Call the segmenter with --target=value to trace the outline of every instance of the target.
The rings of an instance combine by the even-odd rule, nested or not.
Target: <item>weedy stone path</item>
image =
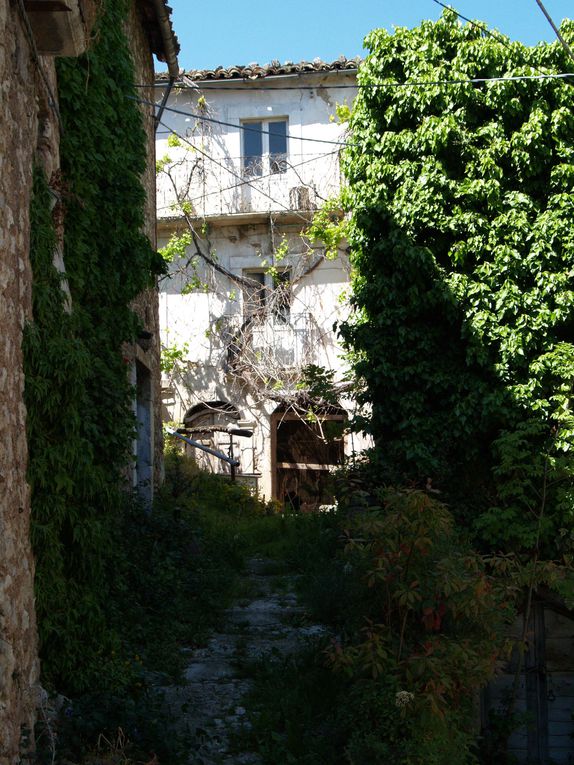
[[[253,684],[249,674],[253,663],[268,656],[286,656],[297,651],[310,639],[322,633],[323,629],[320,625],[305,625],[304,609],[298,605],[294,591],[294,577],[281,574],[276,561],[255,557],[248,562],[244,585],[245,595],[227,610],[221,631],[213,635],[206,647],[188,651],[188,664],[185,674],[185,684],[163,688],[166,703],[175,733],[190,739],[189,765],[259,765],[261,759],[255,752],[237,751],[237,743],[250,727],[243,699]]]

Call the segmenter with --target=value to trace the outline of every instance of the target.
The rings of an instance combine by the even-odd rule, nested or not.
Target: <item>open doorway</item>
[[[277,411],[272,415],[271,432],[273,496],[284,504],[285,508],[297,511],[309,511],[316,510],[322,505],[331,505],[334,501],[331,473],[333,469],[343,463],[344,455],[344,438],[343,433],[346,420],[346,413],[337,407],[330,407],[329,412],[312,419],[306,417],[305,413]]]

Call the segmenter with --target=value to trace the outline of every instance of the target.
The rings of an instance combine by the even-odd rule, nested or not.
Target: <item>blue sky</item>
[[[169,0],[173,10],[174,26],[182,47],[179,59],[181,66],[187,69],[209,68],[254,62],[267,63],[273,59],[299,61],[317,57],[332,61],[342,54],[351,57],[362,53],[362,41],[366,33],[375,27],[415,26],[424,18],[436,19],[442,11],[432,0],[307,0],[253,0],[246,2],[199,3],[192,0]],[[457,0],[451,4],[461,13],[473,19],[480,19],[511,37],[529,44],[554,39],[554,33],[534,0]],[[557,24],[565,17],[574,17],[574,0],[544,0],[545,5]]]

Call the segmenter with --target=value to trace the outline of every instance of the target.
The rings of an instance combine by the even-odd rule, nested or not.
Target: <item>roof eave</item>
[[[267,81],[285,78],[302,77],[309,75],[327,75],[356,74],[361,61],[360,56],[350,60],[342,57],[331,63],[321,61],[278,64],[273,64],[262,66],[256,64],[244,66],[238,66],[208,70],[192,70],[182,73],[182,76],[197,82],[206,83],[216,82],[219,84],[229,82],[239,82],[246,83],[262,81]],[[160,82],[166,79],[168,73],[158,73],[155,78]]]
[[[173,30],[170,17],[171,9],[167,4],[166,0],[153,0],[154,7],[157,21],[160,31],[163,44],[163,50],[165,61],[168,67],[168,72],[171,79],[176,79],[179,75],[179,65],[177,56],[180,48],[177,38]]]

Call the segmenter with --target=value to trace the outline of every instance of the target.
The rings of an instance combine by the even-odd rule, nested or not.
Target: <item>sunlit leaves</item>
[[[349,183],[343,200],[352,217],[347,230],[355,272],[352,301],[357,314],[342,330],[357,360],[355,371],[367,381],[365,400],[373,407],[371,430],[380,444],[380,460],[387,477],[432,478],[469,508],[465,513],[489,543],[526,548],[534,544],[541,514],[543,536],[551,543],[555,528],[569,516],[566,497],[574,476],[569,457],[572,427],[569,411],[573,377],[569,363],[574,347],[574,158],[574,88],[559,80],[443,84],[445,80],[523,76],[568,71],[565,53],[558,44],[529,47],[483,35],[475,25],[462,25],[451,11],[435,23],[425,21],[417,29],[375,30],[366,40],[370,52],[359,72],[360,89],[350,120],[350,147],[343,152],[343,167]],[[540,500],[544,470],[552,471],[552,489]]]

